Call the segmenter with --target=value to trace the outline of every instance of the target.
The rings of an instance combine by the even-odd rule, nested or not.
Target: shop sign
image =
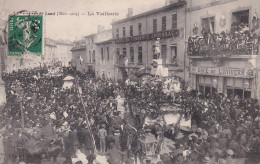
[[[206,75],[218,76],[233,77],[253,78],[254,76],[254,69],[252,68],[230,68],[208,67],[190,67],[190,73]]]
[[[158,38],[162,38],[177,37],[179,34],[179,30],[177,29],[173,29],[175,30],[162,31],[155,33],[146,34],[137,36],[123,38],[117,39],[115,41],[116,44],[127,43],[140,41],[153,40]]]

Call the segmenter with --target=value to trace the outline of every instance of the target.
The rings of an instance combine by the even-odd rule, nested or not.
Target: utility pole
[[[24,127],[24,119],[23,104],[23,97],[24,89],[20,86],[19,85],[16,89],[16,90],[20,97],[20,106],[21,116],[22,130]]]

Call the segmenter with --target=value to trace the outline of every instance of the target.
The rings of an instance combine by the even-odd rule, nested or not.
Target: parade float
[[[66,76],[63,80],[64,82],[62,88],[62,90],[71,89],[74,83],[73,80],[74,82],[74,77],[70,76]]]

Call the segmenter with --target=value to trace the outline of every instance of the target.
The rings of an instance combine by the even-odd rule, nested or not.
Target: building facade
[[[101,78],[105,78],[110,79],[115,81],[116,80],[122,78],[120,77],[119,76],[118,71],[114,66],[114,57],[115,57],[113,49],[114,44],[112,39],[105,41],[96,43],[97,47],[97,51],[99,55],[98,54],[97,60],[98,58],[96,65],[96,72],[97,76]]]
[[[128,78],[136,80],[141,69],[145,73],[151,73],[153,59],[156,59],[156,51],[155,49],[156,45],[156,41],[159,37],[160,58],[162,59],[162,66],[168,68],[168,76],[177,76],[185,79],[185,43],[185,8],[186,2],[180,0],[178,1],[174,1],[174,3],[170,3],[163,7],[143,13],[133,16],[131,9],[127,18],[113,22],[112,21],[113,38],[115,42],[114,49],[117,56],[122,55],[127,57],[126,69],[128,73]]]
[[[69,41],[59,40],[54,40],[49,38],[45,38],[44,51],[44,53],[42,57],[42,63],[46,65],[47,66],[53,65],[57,63],[62,66],[69,66],[71,62],[72,58],[72,52],[70,51],[73,46],[73,43]]]
[[[116,80],[119,78],[117,72],[116,74],[116,69],[114,66],[114,55],[115,57],[114,50],[114,43],[112,33],[112,29],[108,29],[110,30],[105,30],[101,31],[96,34],[95,46],[97,55],[96,58],[96,73],[97,77],[110,79],[115,80]]]
[[[187,37],[187,54],[189,58],[189,78],[191,86],[205,95],[211,95],[215,92],[222,93],[229,97],[248,98],[260,98],[259,67],[260,69],[259,56],[259,28],[260,2],[252,0],[204,0],[200,1],[192,0],[187,0],[187,21],[186,25]]]
[[[86,61],[86,40],[84,39],[83,39],[73,42],[74,44],[73,48],[71,49],[72,55],[71,63],[72,67],[73,67],[78,71],[83,72],[81,73],[85,72],[85,65],[83,61]]]
[[[54,60],[60,62],[61,66],[69,67],[67,66],[69,66],[72,59],[72,52],[70,51],[73,46],[73,45],[74,44],[69,41],[62,40],[59,40],[55,41],[55,42],[57,46],[57,52],[54,57]]]
[[[112,31],[111,29],[107,30],[105,30],[103,26],[98,26],[98,32],[84,37],[82,40],[74,42],[74,47],[71,49],[73,58],[72,59],[72,66],[76,67],[77,70],[82,72],[83,73],[90,71],[93,71],[97,77],[104,78],[112,79],[114,80],[118,77],[115,77],[114,64],[113,65],[114,55],[113,46],[114,46],[112,38]]]
[[[47,66],[55,64],[53,63],[54,61],[54,57],[57,51],[57,46],[54,40],[47,38],[45,40],[45,52],[43,58],[43,64],[44,62]]]

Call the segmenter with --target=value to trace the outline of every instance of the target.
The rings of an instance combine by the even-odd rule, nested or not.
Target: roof
[[[112,31],[112,29],[108,29],[103,31],[102,31],[98,33],[91,34],[83,37],[84,38],[92,37],[98,34],[109,31]]]
[[[81,46],[77,47],[73,47],[70,51],[84,50],[86,49],[86,46]]]
[[[45,45],[48,46],[55,46],[56,47],[58,45],[64,45],[73,46],[73,43],[71,41],[67,40],[56,40],[48,38],[45,38]]]
[[[99,42],[94,43],[96,44],[101,44],[112,43],[113,39],[110,39],[108,40],[103,41]]]
[[[51,46],[56,47],[56,45],[55,41],[49,38],[45,38],[45,45],[47,46]]]
[[[85,38],[91,37],[97,34],[98,33],[93,33],[95,34],[92,34],[82,37]]]
[[[85,43],[85,39],[80,39],[82,40],[77,40],[72,43]]]
[[[135,15],[131,17],[122,19],[117,21],[115,21],[110,24],[114,25],[113,24],[121,23],[134,19],[146,16],[159,12],[166,10],[168,10],[174,8],[180,7],[186,4],[186,1],[184,0],[179,0],[179,2],[175,3],[165,6],[164,6],[160,8],[155,9],[139,14]]]
[[[73,46],[73,42],[72,42],[68,40],[56,40],[56,42],[55,40],[56,44],[60,45],[64,45]]]

